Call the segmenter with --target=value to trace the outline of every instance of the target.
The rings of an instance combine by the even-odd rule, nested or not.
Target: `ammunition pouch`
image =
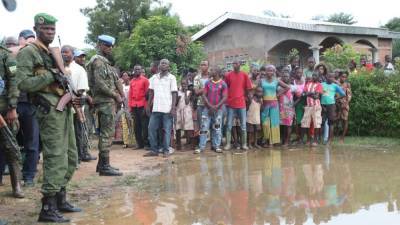
[[[40,96],[35,96],[32,101],[32,104],[36,106],[36,108],[42,112],[44,114],[48,114],[50,112],[51,106],[50,102],[44,98]]]

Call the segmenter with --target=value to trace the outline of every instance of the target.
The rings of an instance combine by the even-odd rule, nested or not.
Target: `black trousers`
[[[148,129],[149,119],[146,114],[145,112],[145,108],[143,107],[133,107],[131,112],[133,117],[134,122],[134,126],[136,142],[139,147],[142,147],[149,146],[148,135]]]
[[[78,153],[79,160],[81,160],[83,156],[83,154],[87,151],[88,147],[88,146],[85,139],[84,141],[84,130],[80,121],[76,113],[74,116],[74,126],[76,142],[76,145]]]

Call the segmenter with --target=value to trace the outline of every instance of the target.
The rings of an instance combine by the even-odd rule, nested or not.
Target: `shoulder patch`
[[[11,73],[15,73],[17,69],[18,68],[14,65],[15,66],[11,66],[10,65],[9,70]]]
[[[95,67],[103,66],[103,63],[101,59],[97,58],[96,59],[95,58],[93,62],[92,62]]]

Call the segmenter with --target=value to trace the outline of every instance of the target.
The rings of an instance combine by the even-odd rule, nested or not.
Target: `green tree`
[[[105,33],[121,39],[128,37],[139,19],[143,18],[147,18],[154,15],[169,15],[170,5],[163,5],[157,0],[97,0],[97,4],[92,8],[89,7],[81,9],[81,13],[89,18],[88,27],[89,32],[86,38],[87,43],[95,43],[98,35]],[[152,4],[157,6],[152,8]]]
[[[195,34],[205,27],[205,25],[203,24],[193,24],[195,25],[187,26],[186,28],[189,34],[190,36],[191,34],[191,36]]]
[[[386,23],[383,27],[388,29],[392,31],[400,32],[400,17],[394,17]],[[392,45],[392,56],[395,57],[400,57],[400,39],[394,39]]]
[[[337,68],[346,70],[350,61],[353,60],[357,62],[359,62],[360,58],[360,54],[355,51],[351,45],[347,44],[346,44],[342,46],[337,44],[331,48],[324,51],[323,56],[323,60],[326,65],[332,70]]]
[[[400,17],[395,17],[391,19],[382,27],[387,28],[392,31],[395,31],[400,32]]]
[[[329,16],[328,17],[325,21],[328,22],[343,24],[346,24],[351,25],[355,23],[357,23],[357,21],[355,21],[353,16],[351,14],[343,13],[345,12],[341,12],[339,13],[335,13]]]
[[[204,58],[204,54],[202,50],[203,45],[199,42],[192,42],[190,38],[188,30],[183,26],[177,17],[158,16],[154,16],[147,19],[140,19],[137,23],[129,38],[121,42],[114,50],[117,63],[122,69],[128,69],[137,63],[145,66],[149,66],[151,62],[165,58],[169,59],[173,64],[173,68],[177,68],[177,71],[172,71],[176,73],[180,72],[185,68],[193,67],[196,68],[201,60]]]

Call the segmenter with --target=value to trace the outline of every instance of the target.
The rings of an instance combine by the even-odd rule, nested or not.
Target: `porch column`
[[[376,48],[371,48],[370,50],[372,54],[372,63],[380,62],[379,61],[378,49]]]
[[[320,57],[319,50],[323,47],[321,46],[313,46],[309,47],[310,51],[311,49],[313,53],[313,57],[317,65],[318,63],[319,65]]]

